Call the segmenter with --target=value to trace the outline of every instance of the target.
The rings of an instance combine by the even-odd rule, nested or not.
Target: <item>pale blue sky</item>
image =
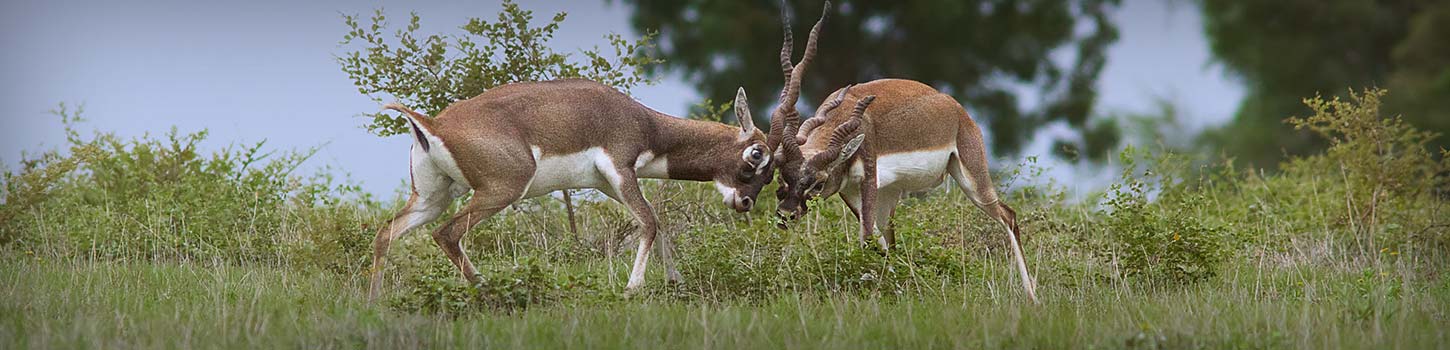
[[[403,136],[380,138],[366,133],[357,114],[377,110],[378,105],[357,92],[332,58],[344,31],[339,14],[367,14],[381,6],[399,20],[412,10],[423,16],[424,32],[449,31],[468,17],[493,17],[500,7],[497,1],[255,1],[249,2],[8,0],[0,4],[0,92],[0,103],[7,107],[0,133],[0,159],[13,169],[22,151],[55,148],[65,141],[58,118],[47,114],[58,102],[85,103],[88,128],[114,131],[126,136],[163,133],[175,124],[183,131],[209,129],[212,136],[206,146],[214,150],[233,142],[254,142],[265,138],[273,148],[300,148],[326,144],[308,167],[327,166],[346,170],[369,191],[387,195],[405,180],[409,140]],[[1128,0],[1115,16],[1123,36],[1110,52],[1108,64],[1099,85],[1101,112],[1150,110],[1156,98],[1176,102],[1195,129],[1227,120],[1242,97],[1244,89],[1211,64],[1196,8],[1186,4],[1153,0]],[[601,35],[610,32],[633,35],[627,24],[628,10],[616,2],[551,0],[519,2],[541,19],[563,10],[570,14],[552,44],[563,52],[603,44]],[[660,84],[634,89],[634,95],[648,106],[679,116],[700,96],[676,77],[666,76]],[[1047,144],[1041,141],[1025,154],[1047,154]]]

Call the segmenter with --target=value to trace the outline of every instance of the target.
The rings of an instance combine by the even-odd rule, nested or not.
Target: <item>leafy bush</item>
[[[1379,116],[1379,99],[1386,93],[1382,90],[1368,90],[1350,94],[1349,100],[1312,98],[1304,102],[1315,114],[1302,118],[1288,118],[1288,122],[1328,139],[1331,145],[1324,153],[1294,159],[1281,166],[1277,175],[1254,170],[1238,172],[1231,161],[1192,169],[1195,163],[1170,153],[1151,157],[1130,148],[1123,153],[1124,174],[1103,202],[1108,242],[1103,258],[1116,261],[1124,274],[1158,281],[1179,282],[1198,281],[1211,277],[1219,264],[1234,258],[1234,252],[1280,256],[1284,264],[1303,264],[1336,252],[1313,253],[1310,257],[1294,257],[1287,251],[1308,245],[1343,251],[1353,258],[1379,259],[1378,251],[1386,248],[1416,250],[1445,250],[1447,233],[1443,203],[1450,163],[1424,146],[1437,135],[1420,131],[1396,117]],[[1140,158],[1150,160],[1145,164],[1134,164]]]
[[[523,310],[533,306],[556,301],[572,293],[585,294],[601,297],[609,295],[592,280],[573,275],[562,275],[533,259],[523,259],[515,265],[508,267],[486,269],[479,274],[477,282],[470,283],[459,278],[457,270],[451,264],[433,264],[431,268],[409,279],[406,286],[408,292],[391,302],[393,307],[402,311],[456,315],[495,311],[510,312]]]
[[[1291,174],[1327,174],[1341,190],[1343,205],[1339,207],[1340,222],[1346,225],[1364,252],[1374,252],[1382,247],[1406,243],[1412,230],[1404,229],[1403,224],[1415,222],[1419,226],[1444,225],[1436,219],[1424,224],[1421,219],[1422,213],[1414,208],[1416,202],[1435,201],[1435,196],[1443,196],[1450,182],[1450,157],[1438,156],[1425,146],[1440,135],[1419,130],[1403,121],[1400,116],[1384,117],[1380,115],[1381,98],[1387,93],[1382,89],[1368,89],[1358,93],[1350,90],[1348,102],[1336,97],[1327,101],[1320,97],[1305,99],[1304,103],[1315,112],[1312,116],[1287,119],[1297,129],[1306,129],[1330,141],[1330,147],[1322,154],[1299,159],[1287,166]]]
[[[1214,276],[1222,262],[1229,257],[1229,236],[1223,227],[1210,220],[1203,219],[1199,214],[1207,204],[1205,196],[1190,189],[1189,185],[1173,174],[1183,173],[1182,160],[1171,155],[1166,155],[1147,165],[1142,178],[1133,176],[1138,171],[1135,158],[1141,156],[1130,146],[1120,155],[1125,167],[1120,183],[1111,184],[1109,191],[1111,196],[1104,202],[1107,229],[1112,240],[1107,258],[1112,259],[1126,276],[1143,278],[1152,281],[1175,283],[1197,282]],[[1150,194],[1157,194],[1158,201],[1149,201]]]
[[[263,141],[247,147],[230,147],[206,155],[197,149],[207,135],[205,131],[183,134],[173,130],[160,139],[148,135],[126,141],[112,133],[97,132],[86,138],[77,130],[80,112],[62,108],[55,113],[61,115],[67,135],[68,152],[51,151],[26,161],[18,173],[4,173],[5,198],[2,241],[33,251],[48,251],[54,255],[148,260],[162,259],[282,262],[288,257],[289,243],[301,238],[358,247],[358,221],[373,221],[374,214],[368,208],[369,200],[355,186],[336,184],[330,175],[301,176],[296,170],[313,152],[263,152]],[[356,251],[332,254],[352,260]]]

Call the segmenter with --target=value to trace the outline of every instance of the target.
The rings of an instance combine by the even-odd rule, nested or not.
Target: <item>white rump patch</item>
[[[437,196],[447,196],[451,199],[461,196],[471,189],[451,153],[442,140],[433,135],[425,133],[425,137],[430,145],[426,152],[418,143],[414,142],[410,151],[410,174],[412,178],[414,189],[426,198]]]

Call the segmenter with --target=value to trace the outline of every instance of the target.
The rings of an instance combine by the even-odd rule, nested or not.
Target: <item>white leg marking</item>
[[[1022,249],[1013,232],[1003,223],[1004,228],[1013,249],[1014,257],[1021,279],[1023,286],[1032,302],[1035,304],[1039,302],[1035,293],[1035,282],[1029,274],[1026,266]]]
[[[426,201],[420,200],[417,205],[418,207],[405,215],[401,229],[396,223],[393,228],[399,230],[394,232],[394,238],[408,231],[428,223],[441,216],[446,206],[447,201],[437,201],[430,203]]]
[[[642,286],[644,283],[649,254],[649,248],[645,239],[641,237],[634,262],[626,288],[627,289],[635,289]]]
[[[677,283],[683,280],[676,267],[673,258],[673,246],[670,235],[657,229],[654,245],[655,253],[659,255],[661,262],[665,268],[668,280]],[[663,157],[655,157],[652,152],[646,151],[636,158],[634,166],[637,178],[668,178],[667,160]]]
[[[977,185],[971,182],[971,177],[967,177],[967,172],[966,168],[961,167],[961,160],[957,160],[956,155],[947,163],[947,174],[950,174],[951,178],[957,185],[958,189],[961,189],[961,193],[966,193],[968,199],[975,203],[980,203],[980,200],[977,200]]]
[[[975,184],[959,161],[954,157],[951,161],[947,169],[950,175],[955,181],[958,186],[974,204],[980,205],[982,202],[979,195],[976,190]]]
[[[612,159],[600,148],[599,151],[590,155],[593,161],[597,173],[600,174],[605,181],[606,188],[618,195],[622,193],[620,190],[624,184],[622,177],[616,168]]]
[[[514,201],[516,201],[531,197],[530,195],[534,186],[535,181],[538,177],[539,171],[542,166],[542,150],[537,146],[531,146],[530,147],[531,156],[535,164],[535,173],[531,175],[529,180],[525,184],[524,189],[521,193],[519,198]]]

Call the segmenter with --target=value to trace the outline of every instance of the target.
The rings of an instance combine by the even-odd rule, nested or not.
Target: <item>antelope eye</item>
[[[750,159],[756,161],[758,161],[762,159],[763,155],[763,153],[758,149],[754,149],[750,154]]]
[[[816,192],[822,191],[824,188],[824,183],[822,182],[816,182],[810,189],[811,191]]]

